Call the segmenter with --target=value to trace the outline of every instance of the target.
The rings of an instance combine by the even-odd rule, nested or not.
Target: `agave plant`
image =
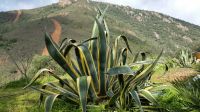
[[[170,70],[168,69],[171,68],[179,67],[186,68],[190,68],[195,66],[192,66],[198,64],[195,62],[197,62],[195,57],[193,55],[188,49],[184,49],[186,50],[181,50],[177,56],[178,57],[176,57],[172,59],[171,58],[167,59],[167,61],[165,63],[166,71]]]
[[[179,54],[178,53],[178,57],[173,59],[173,62],[177,64],[178,66],[183,67],[192,67],[192,64],[195,64],[196,60],[195,58],[189,50],[181,50]]]
[[[108,107],[114,106],[125,110],[130,107],[134,102],[134,106],[139,107],[140,111],[143,111],[141,104],[140,97],[145,98],[150,102],[156,105],[156,101],[149,91],[145,90],[145,84],[152,72],[155,66],[162,54],[162,51],[154,62],[145,66],[143,65],[137,71],[133,71],[127,64],[128,51],[131,55],[132,53],[128,43],[128,39],[124,36],[119,36],[116,38],[113,46],[110,46],[110,39],[109,30],[106,22],[104,18],[105,13],[107,8],[103,11],[98,8],[98,14],[95,19],[91,38],[82,42],[78,42],[72,39],[64,39],[60,46],[55,43],[52,39],[50,35],[46,33],[45,40],[46,46],[51,57],[63,68],[66,73],[64,76],[59,76],[54,74],[52,70],[42,69],[37,73],[26,87],[30,87],[42,93],[39,100],[43,100],[45,94],[47,96],[45,100],[45,106],[46,112],[50,111],[54,102],[56,98],[76,104],[81,106],[83,112],[86,112],[86,107],[88,102],[95,104],[101,103],[103,101],[108,100]],[[45,84],[40,88],[31,85],[41,76],[42,76],[45,71],[58,80],[58,82],[50,82]],[[121,39],[127,44],[124,48],[120,48],[118,45]]]

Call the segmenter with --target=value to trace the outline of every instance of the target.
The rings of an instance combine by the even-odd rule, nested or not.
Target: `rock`
[[[192,43],[194,41],[189,37],[185,36],[181,37],[188,42]]]
[[[59,0],[58,4],[60,5],[58,6],[65,7],[66,5],[70,5],[74,2],[77,2],[77,0]]]
[[[189,29],[185,26],[184,26],[180,23],[179,23],[175,26],[177,26],[177,28],[181,29],[183,31],[188,31]]]
[[[154,32],[154,34],[157,40],[161,39],[160,38],[159,34],[156,32]]]

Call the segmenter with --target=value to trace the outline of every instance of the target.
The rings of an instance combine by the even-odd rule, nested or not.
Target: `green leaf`
[[[132,63],[138,62],[137,61],[140,53],[137,53],[133,59]]]
[[[72,43],[76,43],[76,40],[72,39],[64,38],[61,43],[59,49],[61,51],[63,51],[66,46]]]
[[[59,87],[59,86],[52,83],[46,83],[48,84],[44,84],[46,85],[60,92],[61,92],[61,94],[69,96],[74,98],[78,98],[78,96],[72,92],[67,90],[68,89],[65,89],[61,87]]]
[[[40,69],[32,79],[29,83],[29,84],[24,87],[24,89],[28,87],[34,83],[41,75],[44,75],[43,72],[53,72],[51,70],[44,68],[42,69]]]
[[[162,56],[163,50],[161,52],[154,62],[141,72],[141,73],[136,76],[136,78],[134,78],[133,83],[133,84],[138,83],[140,83],[143,78],[148,77],[149,73],[152,72],[152,71],[156,65],[161,56]]]
[[[128,40],[126,36],[121,35],[119,36],[115,39],[115,47],[117,47],[120,40],[121,39],[124,41],[129,51],[132,53],[132,52],[129,45]]]
[[[139,94],[146,98],[146,99],[155,105],[159,104],[158,103],[157,101],[150,92],[144,89],[143,89],[139,91]]]
[[[140,99],[138,94],[134,89],[128,93],[132,94],[131,95],[133,99],[134,101],[135,99],[136,104],[139,106],[140,112],[144,112],[143,111]]]
[[[48,95],[53,95],[57,93],[53,92],[43,89],[40,89],[33,86],[31,86],[32,89],[37,91],[43,94]]]
[[[96,19],[96,21],[99,31],[98,46],[99,50],[98,48],[98,68],[99,72],[98,70],[100,81],[100,94],[102,95],[106,95],[106,79],[105,75],[106,61],[107,48],[106,37],[103,26],[102,27],[102,23],[98,22],[100,21]]]
[[[45,112],[50,112],[52,108],[53,104],[55,100],[59,95],[60,94],[53,94],[55,95],[50,95],[46,97],[44,105],[45,107]]]
[[[113,106],[117,100],[120,94],[118,91],[116,94],[112,96],[108,103],[108,106]]]
[[[97,40],[97,37],[92,37],[94,38],[90,38],[88,39],[83,41],[81,44],[84,44],[94,40]]]
[[[110,44],[110,32],[106,21],[104,20],[105,29],[106,31],[107,43]]]
[[[82,55],[84,55],[84,57],[86,60],[85,59],[86,66],[88,70],[89,74],[88,75],[92,77],[92,82],[94,85],[97,92],[99,90],[98,86],[99,88],[98,78],[97,71],[96,70],[94,61],[90,52],[88,48],[82,45],[80,46],[79,47],[82,52]]]
[[[81,44],[77,45],[78,44],[71,44],[70,46],[73,46],[71,47],[69,47],[68,50],[69,51],[72,47],[76,47],[75,48],[75,51],[76,57],[80,71],[81,71],[81,76],[91,76],[92,78],[92,88],[89,90],[94,92],[90,92],[91,94],[89,95],[94,97],[94,98],[96,97],[95,90],[98,91],[99,89],[99,82],[97,73],[94,61],[92,57],[91,53],[88,48],[89,47],[84,46],[86,45]],[[92,89],[94,90],[91,90]]]
[[[77,83],[79,95],[81,106],[83,112],[86,112],[87,98],[88,91],[90,84],[91,80],[91,76],[82,76],[78,78],[77,79]]]
[[[113,76],[121,74],[127,74],[134,75],[134,71],[128,66],[120,66],[118,67],[114,67],[109,69],[107,73],[108,75]]]
[[[67,61],[63,55],[62,55],[58,49],[57,44],[52,40],[51,36],[50,36],[46,33],[45,37],[45,41],[47,49],[52,58],[68,73],[72,78],[73,80],[77,80],[76,79],[79,75]]]
[[[60,83],[64,84],[72,91],[77,94],[77,91],[72,87],[74,86],[70,86],[72,85],[67,82],[65,82],[67,81],[60,78],[60,77],[54,74],[51,70],[46,69],[42,69],[40,70],[39,70],[35,76],[33,78],[28,85],[23,88],[25,88],[29,87],[31,85],[42,75],[44,74],[41,74],[45,71],[49,72],[48,76],[49,75],[52,76],[58,80],[59,80]],[[46,73],[45,75],[47,75]],[[71,80],[70,82],[72,82]]]
[[[121,52],[117,50],[120,48],[118,48],[119,46],[119,42],[121,38],[125,43],[128,50],[132,53],[132,52],[129,46],[127,37],[121,35],[119,36],[115,39],[115,41],[113,51],[113,56],[114,66],[117,66],[119,57],[119,54],[122,54],[118,52]]]
[[[85,63],[84,58],[79,48],[77,47],[79,46],[75,46],[75,52],[78,65],[81,72],[81,76],[87,75]]]
[[[122,61],[123,65],[125,65],[127,60],[127,54],[128,56],[127,52],[128,54],[127,49],[128,48],[124,48],[122,51]]]
[[[124,79],[123,74],[120,74],[117,76],[121,89],[125,88],[124,87]]]
[[[99,21],[101,24],[103,22],[106,11],[108,7],[105,8],[103,12],[102,12],[100,8],[98,6],[97,11],[98,9],[98,15],[96,17]],[[99,33],[98,28],[96,21],[95,20],[92,31],[92,35],[91,38],[98,37],[99,34],[97,33]]]
[[[92,50],[90,50],[92,54],[93,59],[95,64],[96,69],[98,72],[98,63],[97,65],[98,59],[98,54],[97,50],[98,52],[97,48],[98,50],[97,44],[97,40],[95,40],[91,42],[91,44],[90,49]]]

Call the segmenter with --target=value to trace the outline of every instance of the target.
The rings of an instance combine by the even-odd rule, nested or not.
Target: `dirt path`
[[[61,25],[60,24],[57,20],[53,19],[50,20],[52,21],[54,25],[54,29],[55,29],[53,33],[52,32],[51,36],[55,43],[58,43],[60,40],[62,29]],[[45,56],[49,55],[46,47],[43,49],[42,55],[47,55]]]
[[[15,22],[13,23],[17,22],[22,14],[22,11],[20,10],[18,10],[16,14],[16,16],[13,22]]]

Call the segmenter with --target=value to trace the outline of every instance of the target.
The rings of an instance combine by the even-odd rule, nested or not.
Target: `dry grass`
[[[2,65],[7,64],[9,60],[8,61],[8,56],[4,56],[0,57],[0,65]]]
[[[158,79],[163,81],[163,82],[167,81],[165,82],[171,82],[177,79],[182,80],[183,80],[191,76],[193,76],[197,74],[198,73],[194,70],[190,68],[174,68],[176,69],[172,69],[165,74],[165,75],[158,77]]]

